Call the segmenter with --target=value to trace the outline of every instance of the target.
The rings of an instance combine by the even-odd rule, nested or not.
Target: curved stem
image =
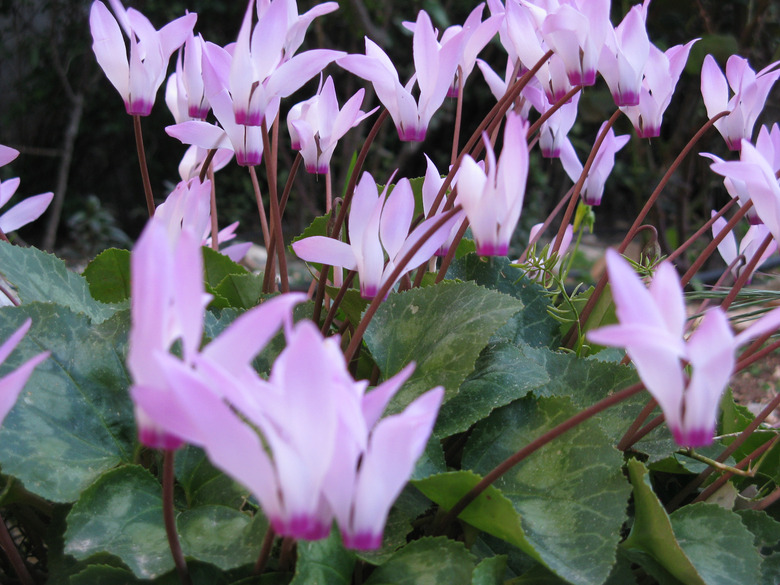
[[[633,438],[634,436],[641,426],[653,411],[657,405],[657,403],[654,398],[651,398],[643,408],[618,443],[616,447],[619,451],[626,451],[630,445],[634,444]]]
[[[322,335],[326,335],[336,316],[337,310],[347,291],[351,285],[357,272],[351,269],[341,286],[337,295],[334,299],[324,321],[321,331]]]
[[[443,259],[436,278],[435,281],[436,284],[440,283],[444,278],[451,263],[454,258],[458,246],[469,225],[468,219],[464,219],[447,253]]]
[[[273,238],[279,264],[279,273],[282,293],[289,292],[289,287],[286,258],[284,244],[280,210],[277,187],[277,176],[276,153],[278,137],[278,116],[272,129],[273,140],[269,139],[268,131],[265,120],[262,125],[262,135],[264,151],[270,154],[265,157],[266,171],[269,188],[269,196]]]
[[[1,515],[0,516],[0,548],[2,548],[13,568],[23,585],[36,585],[25,564]]]
[[[582,90],[584,86],[582,85],[575,86],[545,112],[531,125],[527,133],[527,139],[530,139],[539,129],[543,123],[547,120],[576,94]]]
[[[763,241],[751,259],[740,273],[739,276],[721,305],[721,308],[726,312],[736,298],[738,294],[749,280],[761,259],[765,251],[772,242],[774,238],[773,234],[768,234]]]
[[[184,585],[191,585],[191,580],[181,547],[176,526],[174,506],[174,484],[175,480],[174,469],[174,461],[175,451],[171,450],[165,450],[163,464],[163,481],[162,485],[163,493],[163,514],[166,533],[168,539],[169,545],[180,581]]]
[[[497,466],[455,504],[440,521],[437,532],[441,533],[454,519],[488,487],[500,477],[537,450],[553,440],[586,420],[636,394],[645,388],[640,382],[604,398],[551,429],[509,457]]]
[[[560,248],[566,229],[572,219],[580,193],[598,152],[606,137],[608,132],[612,127],[621,113],[621,110],[617,109],[612,115],[602,129],[594,144],[577,182],[573,187],[567,207],[560,225],[554,242],[550,250],[551,254],[557,253]],[[583,320],[580,325],[585,323]]]
[[[142,135],[141,120],[139,115],[133,115],[134,134],[136,142],[136,146],[140,169],[149,218],[153,216],[155,211],[155,205],[148,171]]]
[[[450,164],[454,165],[458,155],[458,145],[460,137],[462,114],[464,85],[463,80],[463,73],[462,68],[459,64],[458,66],[456,75],[459,82],[458,85],[458,92],[456,106],[455,126],[453,133],[453,138]]]
[[[272,549],[272,545],[275,537],[275,533],[272,527],[269,525],[264,536],[259,555],[253,568],[253,575],[260,575],[263,571],[266,565]]]
[[[350,363],[356,354],[368,325],[384,299],[388,294],[393,285],[403,272],[408,270],[407,265],[423,245],[429,239],[456,214],[461,210],[460,205],[456,205],[453,209],[443,212],[437,221],[433,223],[419,239],[407,252],[397,264],[394,270],[383,282],[357,326],[345,353],[346,361]]]

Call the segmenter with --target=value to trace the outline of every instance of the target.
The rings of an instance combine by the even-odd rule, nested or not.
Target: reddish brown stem
[[[148,171],[143,140],[141,124],[141,120],[139,115],[133,115],[133,122],[137,153],[147,207],[149,217],[153,217],[155,209],[154,199]]]
[[[165,450],[163,464],[163,512],[165,528],[169,545],[180,581],[184,585],[191,585],[191,580],[180,544],[176,525],[174,505],[174,484],[175,480],[174,469],[174,460],[175,452],[172,450]]]

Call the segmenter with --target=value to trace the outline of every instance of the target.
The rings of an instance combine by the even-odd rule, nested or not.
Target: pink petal
[[[53,193],[51,192],[29,197],[17,204],[0,216],[0,228],[4,233],[8,233],[18,229],[35,220],[47,209],[53,198]]]

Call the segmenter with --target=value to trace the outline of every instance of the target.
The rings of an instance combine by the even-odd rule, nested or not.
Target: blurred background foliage
[[[91,47],[88,19],[89,0],[1,0],[0,15],[0,143],[19,149],[23,155],[0,171],[0,177],[21,176],[20,196],[51,190],[65,190],[61,215],[41,220],[19,236],[26,241],[74,258],[90,256],[109,245],[125,246],[139,234],[146,216],[130,119],[118,95],[97,66]],[[648,28],[651,40],[662,49],[699,37],[664,123],[662,139],[650,141],[633,138],[631,146],[620,153],[597,218],[596,232],[606,239],[625,228],[674,157],[707,118],[699,90],[699,72],[704,55],[712,53],[722,65],[733,52],[748,58],[757,71],[780,57],[780,3],[770,0],[653,0],[649,10]],[[475,3],[461,0],[370,0],[342,0],[338,11],[314,21],[303,48],[324,47],[363,53],[363,36],[369,36],[387,51],[405,81],[412,73],[411,36],[402,26],[402,20],[414,20],[419,9],[427,9],[438,28],[463,22]],[[662,248],[667,252],[694,231],[711,210],[728,200],[720,178],[709,171],[707,160],[693,155],[686,160],[660,200],[653,221],[660,226]],[[434,119],[424,144],[400,144],[392,124],[386,123],[366,163],[380,185],[396,167],[402,176],[421,176],[425,171],[422,152],[429,154],[443,172],[449,161],[454,101],[449,100]],[[235,40],[246,4],[219,0],[138,0],[125,3],[142,11],[157,28],[188,10],[199,13],[197,29],[206,39],[222,45]],[[160,93],[152,115],[142,122],[154,193],[160,202],[178,180],[177,165],[186,147],[166,135],[163,128],[173,122]],[[246,170],[232,165],[216,176],[221,225],[239,219],[243,238],[259,240],[259,226]],[[520,238],[524,238],[530,225],[542,220],[571,185],[557,161],[544,160],[535,152]],[[604,82],[583,92],[578,121],[570,134],[583,161],[601,123],[615,109]],[[323,209],[323,179],[299,172],[286,216],[288,235],[297,234]],[[476,68],[466,85],[462,144],[495,101]],[[369,130],[376,115],[344,138],[333,161],[334,194],[343,191],[349,161]],[[365,83],[331,65],[341,104]],[[719,135],[712,130],[696,149],[732,159]],[[280,170],[282,182],[294,157],[284,123],[281,130]],[[496,40],[480,56],[502,73],[507,58]],[[775,87],[759,124],[780,120],[780,93]],[[283,104],[283,119],[289,106],[311,96],[317,86],[316,79]],[[613,0],[613,23],[618,23],[634,2]],[[627,119],[621,117],[615,131],[634,134]],[[378,105],[369,85],[364,110]],[[299,12],[305,12],[314,2],[299,0]]]

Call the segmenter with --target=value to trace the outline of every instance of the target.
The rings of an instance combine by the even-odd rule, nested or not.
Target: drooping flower
[[[476,252],[484,256],[507,255],[511,237],[519,220],[525,193],[529,162],[526,135],[529,124],[518,115],[510,112],[507,117],[504,133],[503,149],[497,162],[493,149],[486,137],[486,167],[484,171],[468,154],[463,158],[458,177],[458,201],[466,212],[476,243]]]
[[[365,90],[361,89],[346,102],[343,108],[339,109],[333,79],[329,76],[325,81],[318,94],[306,101],[293,106],[288,113],[287,122],[292,141],[292,148],[300,151],[308,173],[324,174],[328,172],[330,160],[338,142],[347,132],[377,110],[375,109],[367,113],[360,110]]]
[[[585,204],[593,206],[600,205],[606,182],[613,169],[615,161],[615,154],[621,150],[630,139],[629,135],[615,135],[611,127],[607,133],[595,158],[583,185],[581,192],[582,199]],[[566,172],[573,182],[577,183],[584,168],[580,162],[570,141],[566,138],[561,145],[560,159]],[[598,135],[602,132],[606,122],[603,122],[599,130]]]
[[[541,126],[539,130],[539,143],[543,158],[557,158],[561,156],[561,150],[563,143],[567,141],[567,136],[574,124],[577,116],[580,94],[577,93],[550,116]],[[532,85],[524,87],[522,94],[540,114],[544,114],[552,107],[540,89]]]
[[[202,73],[202,58],[205,42],[200,35],[190,34],[185,41],[183,57],[180,50],[176,63],[176,70],[169,78],[166,85],[165,100],[168,107],[177,123],[192,119],[197,120],[206,120],[210,107],[206,97]]]
[[[436,214],[422,222],[409,234],[409,229],[414,215],[414,197],[410,183],[406,178],[399,180],[388,197],[386,187],[380,195],[373,177],[366,171],[356,187],[349,215],[349,244],[322,236],[313,236],[299,240],[292,245],[294,251],[302,260],[357,270],[360,278],[361,295],[365,298],[373,298],[387,281],[403,258],[441,216]],[[426,262],[446,240],[453,225],[462,217],[456,214],[429,238],[403,267],[398,277]]]
[[[588,332],[587,336],[590,341],[603,345],[625,348],[645,386],[658,403],[677,443],[689,447],[705,446],[712,442],[717,420],[717,413],[721,394],[726,387],[734,370],[736,349],[751,339],[780,326],[780,310],[773,310],[736,337],[732,333],[725,312],[717,306],[708,310],[695,330],[686,341],[684,337],[686,313],[680,280],[671,264],[667,262],[658,267],[649,288],[645,286],[629,264],[615,251],[607,250],[607,266],[619,324]]]
[[[645,23],[647,5],[650,0],[645,0],[645,5],[634,5],[615,29],[610,28],[599,59],[598,69],[608,85],[617,106],[635,106],[639,104],[644,69],[649,56],[650,46]]]
[[[731,269],[734,278],[738,278],[744,268],[755,256],[762,243],[770,233],[764,224],[751,226],[738,245],[733,231],[727,234],[718,246],[718,250],[722,258]],[[777,242],[773,240],[760,257],[747,282],[749,284],[755,271],[773,254],[778,250]],[[713,237],[717,237],[726,227],[728,221],[721,217],[716,219],[712,226]],[[741,255],[742,261],[736,262]],[[717,213],[712,211],[713,216]]]
[[[456,38],[443,45],[439,44],[429,16],[425,11],[420,11],[415,25],[413,40],[413,52],[416,74],[404,87],[399,80],[397,70],[385,52],[370,39],[365,38],[365,55],[349,55],[338,60],[338,65],[373,84],[378,98],[387,109],[395,124],[400,139],[404,141],[424,141],[428,125],[433,115],[443,103],[455,75],[461,48]],[[415,80],[420,90],[419,96],[416,100],[411,92]]]
[[[12,371],[0,378],[0,425],[14,405],[21,391],[27,382],[35,367],[49,357],[50,352],[46,351],[36,355]],[[0,347],[0,364],[4,363],[30,328],[32,323],[32,319],[27,319]]]
[[[147,404],[151,418],[174,432],[193,436],[216,466],[245,485],[258,499],[276,534],[311,540],[327,537],[334,517],[342,531],[344,543],[348,548],[371,549],[379,548],[388,512],[410,475],[430,436],[443,395],[442,387],[433,388],[411,403],[402,413],[379,420],[387,404],[413,371],[412,364],[368,393],[366,381],[353,381],[336,339],[325,339],[311,321],[301,321],[293,327],[289,322],[285,328],[287,345],[273,364],[268,381],[263,380],[247,366],[256,347],[245,348],[246,328],[236,332],[245,334],[210,343],[196,365],[205,373],[203,377],[174,358],[166,372],[172,391],[160,394],[140,387],[133,396]],[[217,342],[216,352],[209,350]]]
[[[292,38],[288,36],[292,25],[299,25],[296,7],[287,0],[277,0],[267,3],[256,25],[252,26],[253,14],[255,10],[255,0],[249,0],[242,24],[233,52],[227,84],[232,99],[235,124],[251,126],[260,126],[270,111],[277,111],[279,99],[291,95],[334,60],[346,54],[344,52],[322,49],[312,50],[293,56],[291,43],[301,44],[305,30],[298,26]],[[290,22],[290,9],[296,14],[296,22]],[[273,118],[269,115],[269,125]]]
[[[620,109],[628,116],[640,138],[650,138],[660,136],[660,130],[663,115],[669,105],[677,83],[687,61],[690,50],[693,45],[699,39],[695,39],[684,45],[679,45],[672,47],[665,52],[661,51],[651,43],[649,55],[645,68],[639,98],[639,104],[635,106],[624,106]]]
[[[174,51],[183,44],[195,25],[197,14],[190,13],[173,21],[157,31],[144,15],[132,8],[125,10],[119,0],[109,0],[116,18],[109,11],[103,3],[96,0],[92,5],[90,15],[90,27],[93,39],[93,48],[98,62],[111,83],[117,90],[124,101],[127,113],[131,115],[149,116],[156,94],[164,79],[169,60]],[[129,61],[120,25],[128,37],[130,49]]]
[[[775,82],[780,76],[780,61],[774,62],[757,73],[751,68],[747,60],[734,54],[727,60],[725,77],[712,55],[707,55],[704,60],[701,73],[701,90],[707,113],[710,118],[723,111],[731,112],[715,122],[715,126],[724,138],[730,150],[740,150],[742,140],[751,141],[754,124],[764,107],[767,98]],[[734,94],[729,98],[729,86]]]

